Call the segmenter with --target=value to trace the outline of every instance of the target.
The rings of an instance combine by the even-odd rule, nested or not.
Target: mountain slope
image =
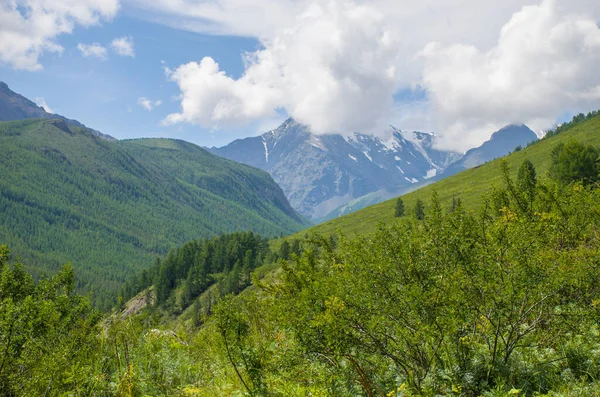
[[[35,266],[34,273],[52,272],[61,264],[72,261],[76,271],[80,290],[93,292],[97,303],[106,306],[114,303],[115,291],[124,279],[151,264],[156,255],[164,255],[171,247],[192,239],[241,230],[251,230],[267,235],[286,234],[304,228],[303,219],[292,209],[281,190],[266,172],[220,158],[195,145],[180,141],[147,139],[128,141],[107,141],[92,134],[88,129],[68,126],[64,120],[25,120],[0,123],[0,243],[5,243]]]
[[[471,149],[463,156],[451,164],[442,172],[426,180],[418,182],[411,186],[392,189],[386,188],[355,199],[331,212],[324,218],[320,221],[327,221],[356,211],[366,207],[400,195],[409,193],[430,184],[448,177],[464,170],[478,166],[487,162],[506,155],[510,153],[519,146],[523,147],[530,143],[538,139],[534,132],[524,125],[509,125],[494,133],[488,141],[484,142],[481,146]],[[429,146],[432,146],[433,141],[429,141]]]
[[[107,140],[115,140],[115,138],[92,129],[90,129],[76,120],[72,120],[60,115],[49,113],[42,107],[23,96],[11,90],[6,83],[0,81],[0,121],[11,121],[27,119],[59,119],[64,121],[67,125],[72,126],[86,128],[94,135]]]
[[[411,215],[417,199],[421,199],[428,203],[433,191],[437,191],[443,207],[450,207],[453,198],[459,198],[467,205],[474,209],[478,208],[482,203],[482,194],[488,190],[490,186],[501,186],[500,160],[498,159],[464,171],[416,190],[403,196],[407,213]],[[553,148],[560,143],[565,143],[572,139],[588,144],[600,146],[600,116],[596,116],[590,120],[576,124],[571,128],[557,135],[539,141],[519,151],[506,156],[512,175],[516,177],[517,169],[525,159],[529,159],[535,166],[538,175],[545,176],[551,163],[550,154]],[[377,204],[353,213],[321,224],[306,230],[302,234],[313,232],[328,235],[343,232],[347,234],[360,234],[374,231],[380,222],[386,223],[395,221],[394,214],[395,199]]]
[[[492,160],[506,155],[519,146],[524,147],[528,144],[538,139],[536,134],[525,125],[509,125],[494,133],[488,141],[484,142],[481,146],[471,149],[458,161],[450,165],[444,173],[445,176],[449,176],[470,168],[478,166]]]
[[[237,140],[224,147],[209,149],[215,154],[268,171],[282,188],[293,207],[306,216],[317,219],[354,199],[382,189],[395,189],[404,188],[432,177],[441,172],[453,161],[460,157],[457,153],[439,151],[433,148],[433,135],[419,132],[407,133],[391,127],[386,131],[387,139],[356,133],[349,137],[338,135],[313,135],[306,126],[289,119],[278,128],[260,136]]]

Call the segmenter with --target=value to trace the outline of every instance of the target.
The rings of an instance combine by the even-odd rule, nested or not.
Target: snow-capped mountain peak
[[[444,152],[433,149],[434,134],[415,132],[404,132],[392,126],[384,132],[383,137],[359,133],[344,135],[335,134],[323,135],[312,134],[308,128],[289,118],[278,128],[259,137],[237,140],[224,147],[210,149],[216,154],[263,169],[268,171],[282,188],[293,207],[306,216],[313,218],[323,217],[336,208],[356,198],[382,189],[407,187],[437,175],[458,155],[453,152]]]

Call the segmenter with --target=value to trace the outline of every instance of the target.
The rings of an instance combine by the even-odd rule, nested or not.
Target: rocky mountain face
[[[11,90],[6,83],[0,81],[0,121],[10,121],[28,119],[55,119],[64,121],[67,125],[84,128],[88,130],[94,135],[106,140],[115,140],[115,138],[92,129],[75,120],[69,119],[63,116],[46,112],[46,110],[25,97]]]
[[[329,213],[327,216],[321,219],[323,221],[335,218],[410,192],[426,185],[445,178],[464,170],[478,166],[487,162],[506,155],[510,153],[519,146],[525,147],[529,143],[538,139],[534,132],[524,125],[509,125],[494,133],[491,138],[479,147],[471,149],[447,167],[444,172],[440,173],[433,177],[419,182],[411,186],[397,188],[393,187],[389,187],[376,191],[355,199]]]
[[[415,132],[405,132],[390,126],[384,138],[357,133],[350,136],[334,135],[314,135],[303,125],[289,119],[279,127],[260,136],[237,140],[224,147],[209,149],[215,154],[268,171],[283,190],[293,207],[305,216],[314,219],[321,219],[337,208],[346,204],[357,198],[385,189],[392,191],[404,189],[442,173],[450,164],[461,157],[460,153],[440,151],[433,148],[434,134]]]
[[[446,177],[460,172],[466,169],[472,168],[497,158],[505,156],[519,146],[524,147],[528,144],[538,139],[537,135],[529,128],[524,125],[509,125],[494,133],[489,140],[485,142],[479,147],[471,149],[460,159],[447,168],[441,177]]]

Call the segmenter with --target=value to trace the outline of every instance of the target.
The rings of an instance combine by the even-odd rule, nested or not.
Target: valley
[[[76,268],[78,292],[91,292],[95,303],[106,309],[115,305],[118,290],[123,282],[147,267],[158,256],[166,254],[171,247],[193,239],[239,230],[252,230],[272,236],[284,234],[302,229],[308,222],[292,209],[280,189],[265,172],[216,157],[198,146],[175,140],[106,141],[81,127],[69,126],[61,122],[34,119],[22,121],[0,122],[0,141],[3,148],[0,164],[0,207],[2,211],[0,239],[18,253],[37,277],[55,272],[63,263],[72,262]]]
[[[507,127],[493,134],[489,141],[462,154],[434,150],[434,135],[393,129],[388,142],[373,136],[314,135],[290,119],[278,130],[210,151],[182,140],[150,138],[117,140],[72,120],[31,110],[31,118],[0,122],[0,242],[0,355],[0,391],[11,396],[70,393],[89,395],[273,396],[288,395],[434,396],[593,395],[598,389],[597,333],[600,231],[600,113],[580,114],[538,139],[525,125]],[[314,226],[308,219],[323,214],[327,220]],[[246,157],[243,164],[216,155]],[[352,213],[337,217],[347,211],[336,206],[353,205]],[[17,98],[25,108],[37,105]],[[390,180],[405,180],[391,187]]]

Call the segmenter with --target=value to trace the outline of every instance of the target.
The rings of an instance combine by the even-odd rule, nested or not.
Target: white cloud
[[[260,85],[248,78],[235,80],[227,76],[219,69],[219,65],[211,57],[204,57],[200,63],[192,62],[181,66],[173,71],[167,69],[168,78],[178,84],[181,90],[181,113],[171,114],[165,119],[165,124],[172,124],[180,122],[186,122],[198,124],[207,127],[219,127],[222,122],[229,126],[239,123],[247,123],[253,120],[269,116],[274,113],[273,109],[277,106],[277,98],[281,96],[276,92],[268,92],[271,88]]]
[[[264,48],[244,56],[247,68],[240,78],[229,77],[213,59],[207,58],[168,70],[168,78],[178,84],[181,92],[181,111],[167,116],[165,123],[188,122],[211,128],[244,124],[272,117],[281,109],[319,132],[373,130],[386,121],[402,120],[417,129],[433,130],[444,137],[444,146],[462,149],[475,145],[488,138],[493,131],[510,122],[527,122],[537,131],[550,126],[564,113],[600,107],[598,73],[594,73],[598,60],[597,34],[600,17],[600,2],[587,0],[547,0],[535,5],[538,0],[410,0],[158,0],[151,2],[132,0],[155,20],[184,29],[214,34],[229,34],[256,37]],[[424,90],[425,98],[408,106],[399,106],[393,94],[411,89]]]
[[[514,15],[502,29],[497,44],[488,51],[482,51],[473,46],[463,45],[444,46],[429,44],[422,53],[425,60],[423,83],[429,94],[432,109],[445,133],[445,145],[455,147],[460,144],[467,147],[481,142],[487,134],[509,123],[525,122],[537,132],[553,123],[557,116],[566,111],[578,111],[582,109],[600,108],[600,75],[598,67],[600,63],[600,30],[595,20],[587,16],[563,12],[555,1],[545,0],[541,4],[525,7]]]
[[[97,24],[102,20],[111,19],[116,13],[119,7],[119,0],[9,0],[0,2],[0,62],[16,69],[35,70],[43,69],[39,59],[43,53],[61,53],[64,49],[55,41],[59,35],[72,33],[76,25],[89,26]]]
[[[35,103],[39,106],[43,107],[46,112],[54,114],[54,112],[47,104],[44,98],[42,97],[36,97],[35,99]]]
[[[132,36],[123,36],[125,37],[115,38],[111,43],[111,47],[118,55],[124,56],[135,57],[134,42]]]
[[[81,53],[83,57],[92,57],[97,58],[103,60],[107,59],[107,49],[98,43],[88,44],[79,43],[77,46],[78,49]]]
[[[138,104],[139,105],[148,111],[151,111],[162,104],[162,101],[159,100],[153,101],[145,97],[140,97],[137,102]]]
[[[386,121],[393,102],[393,95],[397,88],[396,66],[398,62],[397,41],[394,34],[382,22],[385,16],[376,9],[346,1],[338,1],[320,5],[314,5],[298,16],[294,25],[277,33],[274,37],[262,40],[265,49],[243,55],[246,66],[245,74],[237,80],[226,75],[212,58],[205,57],[200,63],[192,62],[166,72],[170,79],[178,84],[182,93],[182,112],[168,115],[166,123],[186,122],[195,123],[208,127],[235,125],[274,115],[276,110],[283,107],[300,122],[308,124],[316,133],[339,132],[371,129]]]
[[[309,1],[301,0],[166,0],[148,1],[144,0],[131,0],[129,1],[150,14],[149,19],[153,21],[158,21],[179,29],[184,29],[203,33],[258,37],[265,37],[270,35],[275,31],[292,25],[295,17],[304,10]]]

